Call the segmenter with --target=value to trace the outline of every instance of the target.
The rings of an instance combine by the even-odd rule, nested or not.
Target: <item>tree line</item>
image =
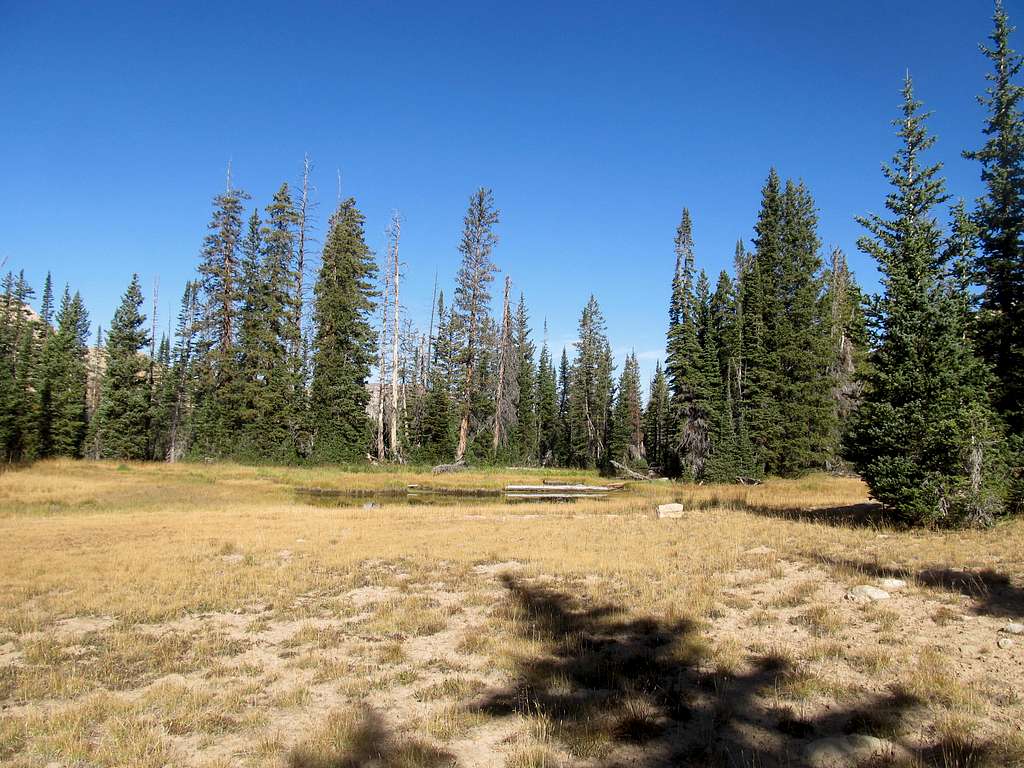
[[[950,202],[939,164],[926,159],[935,142],[908,74],[897,119],[898,151],[882,171],[891,187],[882,213],[857,217],[866,231],[857,246],[878,263],[882,292],[865,296],[838,248],[824,256],[813,197],[803,182],[768,172],[750,245],[737,242],[732,269],[712,280],[697,265],[692,216],[685,208],[676,231],[664,367],[659,361],[644,398],[636,353],[614,360],[603,314],[595,296],[582,308],[573,349],[551,350],[546,325],[538,346],[525,295],[516,295],[508,275],[494,297],[500,215],[491,190],[482,187],[470,196],[458,249],[462,260],[450,294],[436,288],[428,328],[417,328],[402,306],[401,216],[393,215],[380,259],[366,243],[365,220],[354,199],[338,200],[313,269],[308,159],[298,188],[283,183],[261,212],[230,179],[215,199],[195,278],[185,286],[175,329],[160,336],[147,323],[141,283],[133,276],[107,330],[89,347],[90,325],[82,297],[66,287],[58,303],[48,274],[39,302],[22,274],[6,274],[0,310],[0,449],[8,462],[58,456],[174,461],[211,458],[272,462],[437,461],[645,469],[697,482],[726,482],[852,468],[866,479],[874,496],[903,521],[933,524],[986,524],[1021,507],[1024,412],[1024,125],[1020,111],[1022,58],[1010,48],[1010,20],[997,2],[990,44],[981,47],[993,66],[982,101],[987,110],[983,146],[963,153],[980,164],[985,193],[969,211],[964,201]]]

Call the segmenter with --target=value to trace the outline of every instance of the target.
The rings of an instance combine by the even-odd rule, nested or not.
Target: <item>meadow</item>
[[[489,766],[789,766],[829,764],[828,750],[871,744],[870,765],[1000,766],[1024,764],[1024,638],[1007,631],[1024,620],[1024,520],[966,531],[894,530],[883,525],[860,480],[819,475],[739,487],[639,481],[603,500],[510,505],[464,499],[424,507],[381,501],[345,506],[306,497],[298,489],[384,490],[416,483],[475,489],[553,478],[598,483],[597,475],[559,470],[468,471],[439,478],[413,468],[362,469],[49,461],[0,473],[0,764],[23,768],[57,766],[240,766],[298,768]],[[687,508],[680,519],[658,519],[656,506],[674,500]],[[865,586],[883,590],[887,597],[873,600]]]

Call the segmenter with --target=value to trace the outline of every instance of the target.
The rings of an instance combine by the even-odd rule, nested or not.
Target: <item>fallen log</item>
[[[518,493],[512,492],[505,495],[506,499],[515,500],[564,500],[587,499],[604,499],[608,495],[604,493]]]
[[[617,469],[621,473],[632,479],[644,481],[652,479],[646,475],[642,474],[631,469],[623,464],[614,460],[611,460],[611,465]]]
[[[504,489],[508,492],[535,492],[539,493],[563,491],[567,492],[590,493],[606,493],[613,488],[609,486],[594,486],[583,484],[545,484],[541,485],[507,485]]]
[[[442,464],[432,467],[432,474],[439,474],[463,471],[467,468],[464,458],[449,464]]]

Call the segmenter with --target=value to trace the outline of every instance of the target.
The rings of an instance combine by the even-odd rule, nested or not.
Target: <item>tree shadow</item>
[[[451,754],[418,739],[389,732],[379,715],[367,706],[352,714],[344,713],[328,719],[320,732],[292,749],[285,761],[287,768],[418,768],[449,768],[455,765],[455,759]]]
[[[779,507],[745,504],[739,505],[742,510],[765,517],[854,528],[894,528],[893,521],[886,516],[884,505],[876,502],[865,502],[855,504],[826,507]]]
[[[896,566],[891,567],[872,562],[827,556],[819,556],[819,561],[832,568],[844,570],[853,570],[875,578],[893,578],[914,580],[921,585],[944,590],[973,600],[972,608],[975,613],[1004,618],[1015,618],[1024,616],[1024,588],[1015,585],[1009,576],[991,569],[968,570],[945,567],[926,568],[918,570]]]
[[[472,704],[476,710],[495,717],[517,714],[529,719],[533,730],[590,766],[652,768],[663,766],[789,766],[802,764],[801,751],[811,740],[854,732],[894,737],[922,702],[900,690],[857,697],[855,705],[832,707],[819,716],[805,717],[780,704],[779,693],[805,673],[786,658],[767,653],[750,660],[743,673],[715,672],[705,662],[709,649],[697,626],[688,619],[629,618],[623,608],[612,603],[586,604],[569,595],[507,576],[502,577],[509,597],[503,617],[536,652],[517,659],[511,685],[486,693]],[[923,753],[926,766],[936,756]],[[985,745],[971,745],[980,754]]]

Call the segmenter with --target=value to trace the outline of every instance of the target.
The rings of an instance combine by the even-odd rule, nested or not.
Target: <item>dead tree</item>
[[[382,273],[380,312],[380,331],[378,349],[378,381],[376,390],[377,404],[376,424],[377,428],[376,451],[378,461],[383,461],[386,455],[385,438],[385,410],[384,383],[386,376],[388,321],[388,314],[390,295],[390,272],[385,268]]]
[[[401,218],[399,213],[394,211],[388,231],[389,270],[391,277],[393,308],[392,316],[391,365],[390,418],[389,429],[390,451],[392,460],[401,461],[398,438],[399,356],[400,330],[400,273],[399,250],[401,231]]]

